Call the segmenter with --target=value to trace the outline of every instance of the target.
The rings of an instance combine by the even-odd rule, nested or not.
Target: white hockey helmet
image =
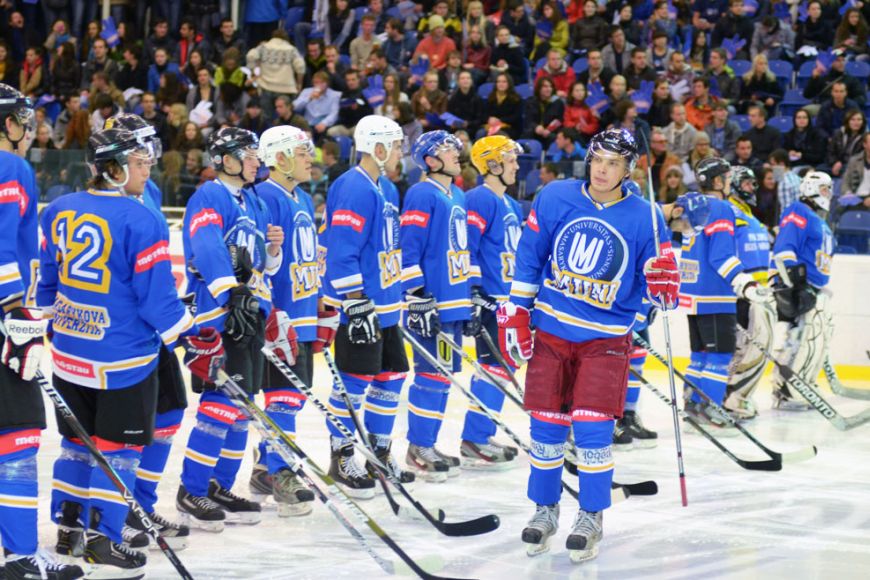
[[[386,117],[378,115],[369,115],[362,118],[357,124],[354,131],[354,143],[357,152],[372,155],[379,167],[383,172],[385,160],[379,160],[374,154],[377,144],[383,144],[389,157],[393,146],[396,141],[404,141],[404,134],[400,126],[394,121]]]
[[[809,171],[803,178],[800,184],[800,199],[810,204],[823,211],[829,211],[831,200],[833,193],[833,185],[832,178],[827,174],[820,171]]]
[[[314,151],[313,144],[307,133],[296,127],[287,125],[280,125],[268,129],[261,135],[257,154],[260,160],[268,167],[277,167],[277,153],[283,153],[291,159],[295,156],[296,148],[305,147],[312,155]]]

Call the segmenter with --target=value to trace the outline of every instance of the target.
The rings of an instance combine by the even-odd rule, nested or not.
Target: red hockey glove
[[[519,367],[532,357],[533,345],[533,339],[530,327],[530,314],[529,309],[507,302],[501,304],[498,309],[496,315],[499,332],[499,345],[502,355],[515,366]]]
[[[3,364],[19,375],[25,381],[32,380],[39,368],[44,346],[44,338],[48,321],[43,318],[41,310],[32,308],[16,307],[6,314],[3,321],[6,335],[3,343],[1,360]]]
[[[674,310],[679,304],[680,275],[677,264],[671,253],[658,257],[649,259],[644,266],[644,274],[646,278],[648,299],[657,307],[664,310]]]
[[[298,336],[286,312],[276,308],[273,308],[267,320],[265,330],[265,346],[290,366],[295,365],[298,352]]]
[[[214,383],[217,378],[217,371],[223,368],[225,361],[225,353],[220,334],[212,327],[204,327],[200,329],[199,335],[182,337],[180,343],[185,351],[184,362],[193,374],[205,382]]]
[[[340,320],[339,311],[332,309],[318,311],[317,330],[317,337],[313,345],[313,352],[318,353],[330,347],[334,340],[336,335]]]

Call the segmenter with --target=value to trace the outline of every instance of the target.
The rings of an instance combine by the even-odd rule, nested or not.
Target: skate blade
[[[612,444],[612,450],[619,452],[628,452],[634,450],[634,443],[620,444]]]
[[[569,557],[572,563],[579,564],[596,558],[599,552],[599,546],[597,545],[589,550],[569,550]]]
[[[337,483],[338,487],[348,496],[354,499],[366,500],[374,498],[375,494],[375,487],[363,489],[352,488],[340,483]]]
[[[262,516],[261,512],[235,512],[225,511],[226,517],[225,522],[226,524],[241,525],[254,525],[259,524],[262,520]]]
[[[251,490],[250,492],[251,500],[258,503],[263,504],[267,503],[267,499],[268,500],[272,498],[272,494],[265,494],[261,492],[255,492]]]
[[[446,481],[449,475],[449,471],[445,472],[433,472],[420,468],[410,462],[407,466],[409,470],[413,472],[417,476],[417,480],[422,480],[431,483],[442,483]]]
[[[550,546],[549,539],[545,539],[541,544],[526,544],[526,553],[528,557],[534,557],[539,556],[550,551]]]
[[[495,471],[500,472],[510,470],[518,464],[515,461],[511,460],[496,462],[480,458],[468,457],[462,457],[460,466],[462,470],[479,471]]]
[[[658,443],[657,439],[647,439],[645,440],[635,439],[633,445],[635,449],[651,449],[656,448]]]
[[[448,478],[454,478],[459,476],[461,472],[461,471],[460,467],[458,467],[450,466],[447,472],[446,473]]]
[[[174,551],[184,551],[189,545],[189,536],[163,536],[163,538],[169,547]],[[156,551],[160,550],[159,545],[152,539],[149,545],[149,549],[152,551]]]
[[[82,567],[88,565],[83,563],[83,556],[76,556],[65,554],[59,554],[55,552],[54,557],[58,562],[64,564],[72,566],[78,566]],[[1,573],[0,578],[4,577]]]
[[[87,570],[83,578],[90,580],[138,580],[145,577],[145,572],[144,567],[130,568],[122,568],[114,566],[86,563]]]
[[[212,533],[219,533],[223,531],[225,526],[224,520],[210,521],[199,520],[186,513],[182,512],[179,515],[179,521],[185,525],[192,529],[198,529]]]
[[[313,509],[313,504],[312,500],[307,502],[301,502],[293,504],[287,503],[277,503],[277,512],[278,516],[283,518],[290,517],[300,517],[312,513]]]

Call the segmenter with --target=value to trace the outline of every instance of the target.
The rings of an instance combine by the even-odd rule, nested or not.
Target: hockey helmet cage
[[[585,162],[585,168],[587,179],[591,172],[591,164],[593,157],[608,154],[622,156],[626,163],[626,170],[624,180],[628,178],[635,167],[639,154],[636,140],[630,132],[624,129],[611,128],[593,135],[586,153]]]
[[[805,175],[801,181],[799,191],[801,200],[816,208],[827,212],[830,208],[831,198],[833,194],[833,182],[831,177],[826,173],[819,171],[810,171]]]
[[[437,157],[439,152],[449,148],[455,148],[459,153],[463,149],[462,142],[452,134],[443,130],[436,130],[423,133],[416,139],[411,149],[411,157],[413,161],[418,167],[424,171],[429,171],[429,168],[425,161],[425,157]]]
[[[737,196],[751,206],[755,206],[757,202],[757,196],[758,184],[753,170],[744,166],[735,166],[732,168],[731,183],[731,194]],[[743,189],[743,182],[750,181],[751,192]]]
[[[223,171],[223,155],[232,155],[241,160],[244,156],[246,150],[257,149],[259,141],[255,133],[247,130],[236,127],[224,127],[212,133],[209,137],[207,145],[208,153],[217,171]]]

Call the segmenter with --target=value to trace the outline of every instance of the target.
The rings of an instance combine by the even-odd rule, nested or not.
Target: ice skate
[[[80,566],[61,563],[51,558],[49,554],[40,550],[29,556],[24,556],[10,553],[6,555],[6,562],[5,567],[0,568],[0,577],[9,580],[24,580],[37,578],[47,580],[75,580],[84,576],[84,572]]]
[[[537,505],[535,513],[529,521],[527,525],[522,532],[522,541],[527,544],[527,556],[533,557],[549,551],[549,540],[557,532],[560,511],[558,503],[550,505]]]
[[[304,485],[290,469],[281,469],[271,477],[273,490],[273,496],[276,503],[279,517],[289,517],[306,515],[312,512],[315,496],[314,492]]]
[[[755,419],[758,415],[758,410],[751,397],[745,397],[738,391],[734,391],[726,397],[723,407],[728,411],[732,418],[739,421],[750,420]]]
[[[181,484],[178,491],[176,501],[176,507],[182,520],[186,525],[215,533],[223,531],[226,515],[223,509],[208,497],[191,495]]]
[[[626,432],[629,433],[633,441],[633,447],[638,448],[647,449],[656,447],[657,443],[657,433],[644,427],[640,417],[636,411],[630,410],[626,410],[623,417],[615,423],[621,423]]]
[[[117,544],[113,542],[106,536],[98,532],[90,530],[84,556],[85,561],[92,566],[88,574],[88,579],[142,579],[145,574],[144,570],[147,559],[144,553],[130,548],[122,544]]]
[[[370,499],[374,497],[375,491],[375,482],[354,460],[354,449],[352,443],[346,443],[336,450],[334,442],[333,444],[329,474],[349,496],[358,499]]]
[[[621,419],[614,422],[612,445],[614,451],[628,451],[632,450],[634,446],[633,437],[626,427],[625,422]],[[576,465],[576,463],[572,463],[572,465]]]
[[[61,515],[58,524],[56,551],[58,555],[63,557],[63,560],[71,562],[83,556],[85,544],[85,532],[80,518],[82,510],[82,505],[75,502],[66,501],[61,503]]]
[[[492,438],[486,443],[480,444],[465,440],[461,442],[460,452],[462,463],[462,468],[473,470],[503,470],[511,468],[516,464],[512,462],[517,455],[511,452],[510,447],[498,445],[493,443]]]
[[[232,493],[232,491],[221,487],[216,480],[212,480],[209,486],[208,497],[224,511],[226,517],[224,522],[234,524],[254,525],[261,521],[261,507],[259,503],[245,499]]]
[[[187,548],[190,534],[190,529],[188,526],[171,522],[156,512],[151,512],[148,516],[155,528],[173,550],[178,551]],[[128,528],[144,532],[144,528],[140,519],[130,512],[127,518],[125,529]],[[149,537],[149,545],[152,550],[159,549],[159,546]]]
[[[811,411],[813,408],[809,403],[802,399],[793,398],[785,385],[781,387],[774,386],[772,393],[773,399],[772,407],[779,410],[795,412]]]
[[[386,466],[395,477],[403,484],[413,483],[417,477],[413,472],[406,470],[402,470],[400,466],[391,452],[392,441],[386,446],[379,446],[378,441],[376,436],[369,434],[369,439],[371,443],[373,451],[382,464]],[[366,471],[373,477],[375,477],[375,469],[368,460],[366,463]]]
[[[273,486],[272,477],[265,466],[255,463],[249,482],[249,492],[253,501],[264,503],[273,493]]]
[[[144,530],[139,530],[125,524],[122,530],[122,543],[129,548],[136,550],[144,550],[148,548],[150,541]]]
[[[421,476],[424,480],[437,483],[446,481],[449,470],[449,466],[437,453],[433,447],[421,447],[413,444],[409,444],[405,460],[408,467],[413,471]]]
[[[602,512],[590,512],[580,509],[573,524],[572,529],[566,541],[566,547],[569,551],[570,560],[575,564],[594,559],[598,554],[600,541],[603,535],[603,521]]]
[[[461,462],[459,457],[448,455],[440,451],[437,447],[433,447],[435,453],[441,460],[447,464],[448,468],[447,476],[452,478],[458,476],[460,473],[460,468]]]
[[[684,412],[702,427],[712,431],[714,435],[722,437],[735,437],[739,432],[734,428],[733,424],[724,419],[709,406],[703,403],[693,402],[690,401],[685,404]],[[689,433],[696,433],[696,430],[686,422],[684,425],[684,432]]]

